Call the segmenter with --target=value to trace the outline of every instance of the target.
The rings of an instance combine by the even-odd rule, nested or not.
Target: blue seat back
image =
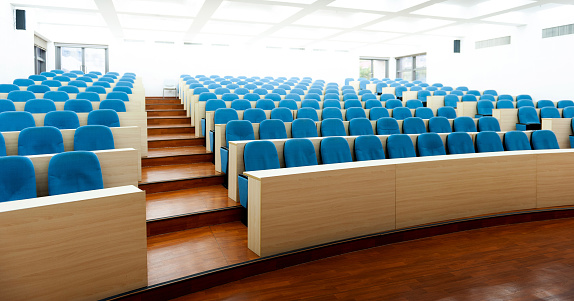
[[[26,128],[35,127],[35,121],[33,116],[31,113],[23,111],[9,111],[0,113],[0,132],[15,131],[20,131]]]
[[[419,135],[417,139],[417,147],[420,157],[427,156],[446,155],[446,151],[442,140],[440,136],[436,133],[424,133]]]
[[[245,110],[251,108],[251,104],[248,100],[244,99],[236,99],[231,102],[231,108],[235,110]]]
[[[374,160],[385,159],[385,155],[383,147],[380,139],[373,135],[364,135],[356,138],[354,144],[356,160],[361,161]]]
[[[476,153],[472,138],[468,133],[464,132],[455,132],[447,135],[447,146],[449,154],[457,154]]]
[[[565,108],[570,106],[574,106],[574,101],[570,100],[561,100],[559,101],[558,102],[557,107],[560,108]]]
[[[314,120],[309,118],[296,118],[292,123],[292,138],[307,138],[318,137],[317,127]]]
[[[318,164],[317,159],[316,152],[313,144],[310,140],[306,139],[290,139],[285,142],[284,149],[284,153],[285,163],[286,167],[290,167],[311,166]]]
[[[205,102],[211,99],[217,99],[217,95],[215,93],[207,92],[202,92],[198,97],[198,101],[203,102]]]
[[[8,99],[0,99],[0,113],[3,112],[10,111],[14,111],[16,110],[13,101],[12,101]]]
[[[468,101],[476,102],[477,100],[477,99],[476,95],[470,94],[466,94],[462,96],[462,102],[470,102]]]
[[[119,117],[116,111],[109,109],[101,109],[97,110],[94,110],[89,113],[87,123],[89,125],[104,125],[110,127],[120,127],[120,122]]]
[[[345,117],[347,121],[350,121],[355,118],[366,118],[366,114],[364,109],[361,107],[350,107],[352,108],[348,108],[346,111]]]
[[[423,107],[423,104],[421,100],[416,99],[406,100],[406,107],[410,109],[414,109],[418,108]]]
[[[388,137],[386,145],[387,146],[388,156],[390,159],[399,158],[403,158],[416,157],[416,152],[413,143],[411,139],[408,135],[404,134],[395,134]]]
[[[278,119],[269,119],[261,121],[260,125],[259,132],[260,139],[286,139],[287,135],[285,125],[283,121]]]
[[[467,116],[462,116],[454,119],[454,131],[457,132],[477,132],[476,124],[472,118]]]
[[[537,108],[542,108],[547,107],[556,108],[556,106],[554,102],[550,100],[539,100],[536,104]]]
[[[232,101],[238,99],[239,99],[239,95],[238,95],[234,93],[226,93],[222,95],[221,100],[226,101]]]
[[[388,117],[390,116],[388,111],[386,108],[380,107],[373,107],[375,108],[371,108],[369,112],[369,119],[372,120],[377,120],[383,117]]]
[[[320,108],[320,105],[318,101],[313,99],[306,99],[308,100],[303,100],[301,103],[301,107],[304,108],[311,108],[317,110],[321,109]]]
[[[350,119],[349,130],[351,136],[368,135],[374,135],[373,127],[371,122],[369,119],[365,118],[355,118],[351,120]]]
[[[77,129],[80,125],[78,115],[73,111],[64,110],[62,111],[53,111],[46,114],[44,120],[44,126],[51,126],[60,129],[60,130],[65,129]]]
[[[106,126],[100,125],[85,125],[87,126],[82,126],[76,129],[74,136],[74,151],[91,151],[111,149],[115,149],[113,133],[110,128]]]
[[[262,121],[267,119],[265,112],[262,109],[258,108],[249,108],[244,111],[243,120],[247,120],[251,122],[252,123],[259,123]]]
[[[504,145],[506,150],[508,151],[531,150],[532,148],[530,144],[529,140],[526,134],[522,131],[510,131],[505,133],[504,138]]]
[[[452,128],[449,121],[446,117],[438,116],[437,117],[433,117],[429,119],[429,132],[440,133],[450,133],[452,132]]]
[[[271,110],[271,116],[270,114],[271,119],[278,119],[284,122],[292,122],[293,120],[293,115],[290,109],[283,107],[279,107]]]
[[[574,116],[574,106],[570,107],[565,107],[562,112],[563,118],[573,118]]]
[[[285,99],[280,101],[278,107],[288,108],[288,109],[292,110],[296,110],[298,109],[297,102],[296,104],[295,100],[289,99]]]
[[[423,119],[429,119],[435,116],[431,108],[425,107],[420,107],[415,109],[415,117],[419,117]]]
[[[349,145],[346,139],[342,137],[327,137],[322,140],[320,146],[321,158],[323,164],[332,164],[337,163],[352,162],[352,157]]]
[[[370,99],[365,102],[365,109],[380,108],[382,108],[383,107],[381,102],[375,99]]]
[[[103,178],[99,160],[95,153],[86,151],[73,151],[58,154],[53,157],[50,161],[48,169],[48,189],[50,195],[57,195],[85,191],[100,189],[104,189]]]
[[[56,111],[56,107],[55,102],[49,99],[30,99],[32,100],[28,100],[25,104],[24,111],[29,112],[35,114],[47,113],[52,111]]]
[[[337,108],[333,107],[327,107],[322,110],[322,118],[323,120],[331,118],[337,118],[341,120],[343,120],[343,118],[341,110]]]
[[[479,100],[477,103],[477,111],[479,115],[492,115],[492,110],[494,109],[494,105],[492,101],[488,100]]]
[[[106,94],[107,92],[105,88],[106,87],[100,86],[91,86],[87,88],[86,87],[85,92],[91,92],[99,94]]]
[[[72,86],[62,86],[58,88],[58,91],[67,92],[65,93],[71,94],[75,94],[80,93],[78,87]]]
[[[251,141],[245,145],[244,152],[244,157],[245,171],[254,171],[261,170],[276,169],[280,168],[280,164],[276,147],[272,142],[268,141]]]
[[[123,101],[129,101],[129,97],[127,93],[125,92],[114,91],[107,94],[106,99],[119,99]]]
[[[52,100],[55,102],[64,102],[70,99],[68,94],[66,92],[60,91],[49,91],[45,93],[44,94],[43,98]]]
[[[393,109],[392,116],[394,118],[397,120],[403,120],[409,117],[412,117],[412,113],[410,109],[406,107],[398,107]]]
[[[514,105],[512,101],[510,100],[499,100],[498,102],[497,100],[496,107],[498,109],[514,109]]]
[[[249,101],[256,101],[260,99],[261,99],[260,95],[255,93],[248,93],[244,95],[243,99],[245,99]]]
[[[377,120],[377,135],[385,135],[400,134],[400,131],[399,126],[397,120],[391,117],[383,117]]]
[[[15,79],[12,83],[20,87],[21,86],[28,86],[33,85],[35,84],[33,80],[29,79]],[[5,93],[7,92],[3,92],[1,93]],[[16,91],[15,89],[14,91]]]
[[[17,200],[33,198],[37,197],[36,188],[36,180],[34,166],[30,158],[18,156],[10,156],[6,157],[0,157],[0,202],[12,201]]]
[[[62,85],[62,83],[60,81],[56,80],[45,80],[40,84],[50,87],[61,87]]]
[[[385,107],[388,109],[393,109],[401,107],[403,107],[402,102],[400,100],[396,99],[390,99],[385,102]]]
[[[476,146],[477,152],[481,153],[488,152],[495,152],[504,151],[503,147],[502,142],[498,133],[491,131],[485,131],[483,132],[479,132],[476,137]]]
[[[8,93],[7,98],[8,99],[13,101],[14,102],[25,102],[31,99],[32,99],[36,98],[33,92],[27,91],[22,91],[18,90],[20,91],[12,91]]]
[[[561,118],[559,110],[555,107],[542,107],[540,110],[540,117],[543,118]]]
[[[401,131],[405,134],[421,134],[426,132],[426,127],[423,120],[421,118],[417,117],[409,117],[403,120],[403,131]]]
[[[444,104],[447,108],[448,107],[456,108],[458,104],[459,100],[458,96],[450,94],[451,95],[446,95],[444,99]]]
[[[220,99],[210,99],[206,102],[205,107],[205,111],[214,111],[220,108],[226,108],[226,106],[225,101],[224,101]]]
[[[253,127],[251,122],[247,120],[232,120],[227,123],[225,135],[226,135],[226,144],[229,148],[229,142],[232,141],[255,140],[254,132]]]
[[[315,121],[319,121],[318,115],[316,110],[312,108],[302,108],[297,111],[297,119],[302,118],[307,118],[311,119]]]
[[[552,149],[560,149],[555,133],[550,130],[537,130],[532,133],[531,141],[533,150]]]
[[[265,95],[265,99],[271,100],[272,101],[276,101],[278,102],[282,100],[280,95],[276,93],[267,93],[269,94]]]
[[[18,155],[24,156],[59,153],[64,151],[63,137],[59,129],[51,126],[43,126],[41,127],[36,127],[23,129],[18,136]]]
[[[525,106],[527,107],[522,107],[518,109],[518,115],[519,123],[526,124],[533,124],[540,123],[540,122],[536,109],[532,106]]]
[[[126,112],[126,109],[125,102],[119,99],[104,99],[100,104],[99,109],[109,109],[113,110],[117,112]]]
[[[20,89],[18,85],[14,84],[0,84],[0,93],[8,93],[12,91],[19,91]]]
[[[478,119],[478,130],[481,131],[491,131],[500,132],[501,130],[498,119],[495,118],[491,116],[485,116]]]
[[[321,136],[325,137],[334,136],[347,136],[346,130],[342,120],[338,118],[325,118],[321,123]]]
[[[530,107],[534,108],[535,106],[532,100],[528,99],[521,99],[516,102],[516,108],[529,107]]]

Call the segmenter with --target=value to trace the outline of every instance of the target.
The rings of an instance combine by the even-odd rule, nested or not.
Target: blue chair
[[[70,99],[69,96],[66,92],[58,91],[49,91],[45,93],[44,94],[43,98],[52,100],[55,102],[64,102]]]
[[[574,101],[570,100],[561,100],[559,101],[558,102],[557,107],[560,108],[565,108],[570,106],[574,106]]]
[[[433,92],[433,96],[444,96],[448,95],[447,91],[445,90],[441,90]]]
[[[56,111],[56,107],[55,102],[49,99],[30,99],[32,100],[28,100],[25,104],[24,111],[29,112],[34,114],[47,113],[52,111]]]
[[[385,103],[385,107],[388,109],[393,109],[403,107],[403,105],[401,101],[397,99],[390,99],[392,100],[387,100]]]
[[[395,95],[388,93],[384,94],[381,94],[380,99],[380,101],[384,101],[391,100],[396,98]],[[402,104],[401,105],[402,107]]]
[[[479,91],[475,90],[470,90],[464,95],[474,95],[476,97],[480,97],[481,95],[481,93]]]
[[[107,94],[106,99],[119,99],[123,101],[129,101],[129,97],[127,93],[126,92],[122,92],[114,91],[116,92],[111,92]]]
[[[40,82],[48,79],[46,78],[48,77],[41,75],[30,75],[28,78],[35,81],[40,81]]]
[[[78,77],[78,75],[74,73],[69,72],[61,74],[63,76],[69,77],[74,79]]]
[[[301,103],[301,108],[311,108],[317,110],[321,109],[320,108],[320,105],[318,101],[313,99],[306,99],[308,100],[303,100]]]
[[[574,106],[570,107],[565,107],[562,112],[563,118],[574,118]]]
[[[423,107],[423,104],[421,100],[416,99],[406,100],[406,107],[410,109],[414,109],[418,108]]]
[[[103,81],[93,82],[92,86],[86,88],[86,90],[93,87],[106,88],[111,88],[111,84],[109,82],[105,81]]]
[[[331,107],[327,107],[322,110],[322,118],[323,120],[331,118],[337,118],[341,120],[343,120],[343,118],[341,110],[337,108]]]
[[[480,95],[479,101],[481,100],[485,100],[489,101],[494,102],[496,101],[495,96],[486,94],[481,96]]]
[[[395,134],[388,137],[386,145],[387,146],[388,156],[390,159],[416,157],[416,152],[412,140],[408,135],[404,134]]]
[[[279,102],[278,107],[289,108],[287,109],[294,110],[298,110],[298,107],[296,101],[291,99],[284,99]]]
[[[477,98],[476,95],[470,94],[466,94],[462,96],[462,102],[477,102]]]
[[[296,118],[292,123],[292,138],[307,138],[318,137],[317,127],[314,120],[309,118]]]
[[[503,100],[507,100],[514,101],[514,97],[510,96],[512,95],[504,94],[503,94],[498,96],[498,101]]]
[[[0,132],[15,131],[20,131],[26,128],[35,127],[35,121],[33,116],[31,113],[23,111],[9,111],[0,113]]]
[[[79,89],[77,87],[73,86],[60,86],[57,91],[60,91],[65,92],[69,94],[75,94],[79,93]]]
[[[364,109],[361,107],[362,108],[356,107],[350,107],[352,108],[348,108],[346,111],[345,117],[347,121],[350,121],[355,118],[366,118],[366,114]]]
[[[302,108],[297,111],[297,119],[302,118],[308,118],[313,120],[314,121],[319,121],[318,114],[316,110],[312,108]]]
[[[81,92],[77,94],[76,99],[82,99],[87,100],[91,102],[98,102],[100,101],[100,97],[97,93],[93,92]]]
[[[216,94],[215,93],[207,92],[203,92],[199,94],[198,99],[199,102],[205,102],[212,99],[218,99]]]
[[[8,99],[14,102],[25,102],[31,99],[32,99],[36,98],[33,92],[27,91],[12,91],[8,93],[7,98]]]
[[[519,123],[516,124],[516,129],[521,131],[530,130],[540,130],[541,126],[539,118],[536,109],[532,106],[526,106],[518,109],[518,117]]]
[[[380,135],[387,135],[400,134],[400,131],[398,123],[396,119],[389,117],[383,117],[377,120],[377,134]]]
[[[351,120],[350,119],[349,130],[351,136],[370,135],[374,135],[373,127],[370,120],[366,118],[355,118]]]
[[[44,126],[51,126],[61,130],[64,129],[77,129],[80,125],[78,115],[73,111],[64,110],[60,111],[53,111],[46,114],[44,120]]]
[[[346,130],[342,120],[337,118],[328,118],[323,120],[321,123],[321,136],[323,137],[336,136],[347,136]]]
[[[553,149],[560,149],[556,136],[551,130],[537,130],[532,133],[531,141],[532,145],[532,149],[536,150]]]
[[[479,100],[477,103],[477,113],[478,113],[475,117],[479,118],[483,116],[492,116],[492,111],[494,108],[494,104],[492,101],[488,100]]]
[[[133,83],[129,81],[121,80],[122,81],[118,81],[115,86],[118,87],[128,87],[133,89]]]
[[[381,141],[379,138],[373,135],[364,135],[356,138],[354,144],[356,160],[361,161],[374,160],[385,159],[385,155]]]
[[[343,101],[357,100],[357,101],[359,100],[358,95],[357,95],[353,93],[347,93],[345,94],[344,92],[343,97]]]
[[[260,125],[259,132],[260,139],[286,139],[287,135],[285,125],[283,121],[278,119],[269,119],[261,121]]]
[[[4,202],[24,199],[37,198],[36,187],[36,180],[34,166],[32,162],[28,157],[14,156],[9,156],[7,157],[0,157],[0,202]]]
[[[98,157],[95,153],[86,151],[73,151],[55,155],[49,162],[48,173],[48,189],[50,195],[56,195],[86,191],[100,189],[104,189],[102,173]]]
[[[276,88],[274,89],[270,92],[275,93],[276,93],[280,95],[285,95],[287,94],[285,89],[280,88]]]
[[[429,156],[446,155],[446,151],[442,140],[440,136],[436,133],[423,133],[417,137],[417,147],[420,157]]]
[[[245,95],[249,93],[250,93],[248,89],[244,88],[236,88],[234,91],[235,94],[241,95]]]
[[[29,79],[15,79],[13,82],[13,84],[19,86],[17,87],[21,87],[33,85],[36,83],[33,80]],[[7,92],[3,92],[1,93],[5,93]],[[16,91],[15,89],[14,91]]]
[[[431,92],[429,91],[434,91],[437,89],[433,89],[429,90],[430,88],[430,87],[426,89],[428,90],[419,91],[417,94],[417,99],[421,101],[422,102],[426,102],[428,97],[431,96]]]
[[[516,102],[516,108],[529,107],[530,107],[534,108],[535,106],[532,100],[528,99],[521,99]]]
[[[393,109],[392,116],[394,118],[397,120],[403,120],[409,117],[412,117],[412,113],[410,109],[406,107],[398,107]]]
[[[373,99],[372,99],[365,101],[365,109],[380,108],[382,108],[383,107],[381,102],[377,100]]]
[[[92,86],[97,85],[99,85],[107,88],[111,88],[111,83],[113,83],[116,81],[112,78],[106,77],[102,77],[97,81],[92,84]],[[105,85],[102,83],[106,83]]]
[[[275,104],[272,100],[266,99],[261,99],[256,101],[256,104],[255,108],[259,108],[263,110],[271,110],[275,108]]]
[[[246,110],[252,108],[251,105],[251,104],[248,100],[244,99],[236,99],[231,102],[231,108],[235,110]]]
[[[87,88],[86,87],[85,92],[91,92],[99,94],[107,94],[107,92],[105,88],[101,86],[91,86]]]
[[[28,91],[34,93],[44,93],[50,91],[51,91],[50,87],[46,85],[30,85],[32,86],[28,86],[26,91]]]
[[[42,81],[41,85],[45,85],[49,87],[61,87],[62,85],[62,83],[60,81],[56,80],[44,80],[46,81]]]
[[[421,86],[413,86],[415,87],[411,87],[410,91],[413,91],[418,92],[423,90]]]
[[[529,140],[527,136],[524,132],[520,131],[510,131],[504,134],[504,145],[506,150],[508,151],[531,150],[532,148],[530,144]]]
[[[13,101],[12,101],[8,99],[0,99],[0,113],[3,112],[12,111],[16,111],[15,105],[14,105]]]
[[[556,108],[556,106],[553,101],[549,100],[539,100],[536,104],[537,108],[543,108],[547,107]]]
[[[313,93],[309,93],[305,95],[304,100],[308,100],[309,99],[319,101],[321,101],[321,96],[319,94]]]
[[[465,95],[463,91],[455,90],[453,91],[451,91],[449,95],[454,95],[459,96],[463,97],[461,96]]]
[[[92,111],[88,114],[87,125],[102,125],[110,127],[120,127],[120,122],[119,117],[116,111],[108,109],[101,109]]]
[[[485,95],[491,95],[496,96],[498,95],[496,90],[484,90],[483,93]]]
[[[457,132],[477,132],[476,124],[472,118],[467,116],[462,116],[454,119],[454,131]]]
[[[249,101],[256,101],[262,98],[260,96],[259,94],[252,93],[248,93],[244,95],[243,99],[245,99]]]
[[[257,108],[249,108],[244,111],[243,120],[247,120],[251,122],[252,123],[259,123],[267,119],[266,115],[264,111],[264,110]]]
[[[226,124],[230,121],[234,120],[238,120],[238,114],[236,110],[232,108],[219,108],[221,109],[216,109],[214,115],[214,124]],[[214,131],[210,130],[209,134],[210,136],[210,140],[209,151],[214,151],[215,139],[215,135]]]
[[[230,102],[234,100],[239,99],[239,95],[238,95],[234,93],[224,93],[221,98],[221,100],[225,101],[229,101]]]
[[[317,159],[316,152],[313,144],[310,140],[306,139],[290,139],[285,142],[284,149],[285,166],[288,167],[313,166],[318,164]]]
[[[109,109],[113,110],[117,112],[127,112],[125,104],[126,103],[121,100],[117,99],[105,99],[107,100],[103,100],[100,104],[99,109]]]
[[[333,100],[340,101],[340,98],[338,93],[327,93],[328,94],[325,94],[324,98],[325,102],[327,100]]]
[[[24,156],[59,153],[65,151],[64,148],[63,138],[59,129],[51,126],[44,126],[40,127],[33,127],[22,129],[18,137],[18,155]]]
[[[440,133],[450,133],[452,132],[452,128],[447,118],[440,116],[436,116],[438,117],[433,117],[429,119],[429,123],[428,128],[429,126],[429,132]]]
[[[352,157],[349,145],[346,139],[342,137],[327,137],[322,140],[320,144],[320,150],[322,162],[324,164],[330,164],[339,163],[352,162]]]
[[[476,137],[476,148],[479,153],[490,152],[495,152],[504,151],[503,147],[502,142],[498,133],[491,131],[487,131],[483,132],[479,132]]]
[[[375,108],[371,108],[369,112],[369,119],[372,120],[377,120],[383,117],[388,117],[390,116],[388,111],[386,108],[380,107],[373,107]]]
[[[560,113],[556,107],[550,107],[546,106],[548,107],[542,107],[540,110],[540,118],[561,118]]]
[[[512,101],[510,100],[498,100],[496,104],[496,108],[499,109],[514,109],[514,105]]]
[[[227,174],[228,163],[229,145],[229,141],[234,141],[255,140],[255,138],[252,123],[247,120],[232,120],[227,123],[225,134],[226,136],[226,145],[220,148],[221,160],[221,164],[222,172]]]
[[[290,109],[282,107],[278,107],[271,110],[271,119],[278,119],[284,122],[292,122],[293,120],[293,115]]]
[[[93,79],[91,77],[83,76],[76,78],[77,81],[91,82],[89,83],[93,82]]]
[[[377,96],[371,93],[369,93],[362,95],[361,100],[361,101],[366,102],[372,100],[378,101],[376,102],[381,103],[377,100]]]
[[[532,100],[532,97],[530,95],[522,94],[521,95],[517,95],[516,97],[516,101],[524,99],[531,100]]]
[[[447,135],[447,146],[449,154],[461,154],[474,153],[476,152],[474,146],[471,136],[465,132],[455,132]]]
[[[424,133],[426,132],[426,128],[424,122],[421,118],[417,117],[409,117],[403,120],[403,131],[401,131],[405,134],[419,134]]]
[[[359,100],[355,99],[350,100],[344,101],[344,107],[345,109],[354,108],[363,108],[362,104]]]
[[[19,91],[20,89],[18,85],[14,84],[0,84],[0,93],[8,93],[12,91]]]
[[[265,95],[265,99],[267,99],[275,102],[276,101],[278,102],[282,100],[280,95],[276,93],[269,93]]]
[[[252,171],[274,169],[280,168],[280,163],[275,145],[269,141],[253,141],[246,144],[244,150],[244,163],[246,172]],[[248,206],[248,178],[244,175],[238,175],[238,188],[240,204],[246,209]]]
[[[444,97],[444,105],[447,107],[457,108],[458,103],[459,101],[459,97],[456,95],[449,94]]]
[[[73,80],[69,82],[68,85],[75,86],[79,88],[86,88],[88,87],[86,82],[85,81],[77,80]]]
[[[434,117],[434,114],[431,108],[425,107],[420,107],[415,109],[415,117],[419,117],[423,119],[429,119]]]
[[[491,116],[485,116],[478,119],[478,131],[489,131],[500,132],[501,130],[499,123],[497,119]]]

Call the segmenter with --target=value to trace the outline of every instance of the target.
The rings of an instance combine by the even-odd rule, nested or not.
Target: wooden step
[[[148,219],[146,223],[147,233],[147,237],[186,230],[196,228],[215,225],[232,222],[240,221],[246,214],[246,210],[239,204],[234,204],[233,206],[208,210],[200,212],[196,212],[171,216],[167,217],[152,219]]]
[[[147,120],[147,124],[150,125],[159,125],[178,124],[184,124],[191,125],[191,119],[190,117],[180,116],[167,117],[163,116],[164,117],[148,117]]]
[[[146,105],[149,104],[181,104],[181,100],[179,98],[175,97],[167,97],[163,98],[161,97],[146,97]]]
[[[189,146],[187,147],[157,148],[152,148],[148,150],[148,155],[146,158],[142,158],[142,167],[153,166],[170,165],[189,164],[205,162],[212,162],[214,158],[214,153],[207,153],[205,147],[201,146]]]
[[[205,137],[195,137],[193,138],[168,139],[163,139],[149,140],[148,138],[148,148],[158,148],[173,147],[196,146],[205,146]]]
[[[142,180],[138,185],[140,189],[144,190],[148,193],[152,193],[172,191],[207,186],[218,185],[224,183],[225,174],[215,171],[215,166],[211,163],[195,163],[193,164],[185,164],[162,166],[158,166],[142,167]]]
[[[148,125],[147,129],[148,135],[152,135],[173,134],[181,134],[185,133],[190,134],[194,134],[196,129],[192,126],[186,124],[176,125],[178,124],[174,125]]]
[[[187,116],[187,112],[184,110],[147,110],[147,116],[150,117],[158,117],[162,116],[164,117],[183,116]]]
[[[163,104],[146,104],[146,110],[184,110],[184,105],[182,104],[165,104],[161,103]]]

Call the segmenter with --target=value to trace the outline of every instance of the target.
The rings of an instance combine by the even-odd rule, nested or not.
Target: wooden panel
[[[501,131],[511,131],[516,130],[516,123],[518,123],[518,109],[493,109],[493,117],[497,118],[499,122],[501,129]]]
[[[138,165],[137,151],[134,149],[117,149],[115,150],[105,150],[93,152],[97,155],[100,162],[104,184],[104,188],[116,187],[120,186],[131,185],[137,186],[138,180]],[[48,167],[50,159],[55,155],[53,154],[46,155],[28,156],[32,161],[34,165],[36,178],[37,192],[38,196],[48,196]]]
[[[537,155],[537,193],[538,199],[537,208],[567,205],[574,205],[574,197],[572,181],[574,178],[574,149],[565,149],[560,153],[542,154]]]
[[[541,124],[543,130],[549,130],[553,131],[556,136],[561,149],[570,149],[570,138],[569,136],[573,134],[572,131],[572,118],[543,118]]]
[[[502,156],[498,155],[488,156],[484,154],[480,156],[470,156],[466,158],[454,159],[455,154],[444,158],[450,159],[397,165],[396,188],[396,206],[397,228],[401,228],[433,222],[473,216],[482,214],[532,208],[536,207],[536,171],[536,163],[534,155],[524,155]]]
[[[477,109],[477,102],[471,101],[468,101],[464,102],[459,102],[457,105],[457,116],[467,116],[475,119],[475,115],[478,114]]]
[[[403,94],[402,101],[405,102],[409,100],[416,99],[418,99],[418,91],[404,91]]]
[[[6,243],[0,244],[0,265],[2,269],[0,280],[0,294],[4,300],[97,300],[135,289],[147,286],[147,250],[145,215],[145,193],[132,185],[94,191],[0,203],[0,235]]]
[[[444,96],[428,96],[427,99],[427,107],[431,108],[432,109],[435,116],[436,116],[438,108],[443,107],[444,107]]]
[[[262,179],[257,178],[258,172],[249,173],[248,239],[250,249],[260,256],[264,256],[337,240],[393,229],[395,227],[394,182],[395,167],[391,165],[359,168],[352,168],[353,164],[345,163],[332,170],[320,171],[319,167],[293,168],[289,170],[319,170],[314,172],[287,175],[280,177],[266,177]]]

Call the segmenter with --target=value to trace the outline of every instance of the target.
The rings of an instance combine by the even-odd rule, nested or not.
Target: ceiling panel
[[[430,1],[428,0],[400,0],[402,1],[394,0],[363,0],[359,1],[355,0],[336,0],[327,6],[336,7],[369,10],[391,12],[396,12],[407,9],[412,7]]]
[[[270,38],[265,38],[258,41],[257,42],[256,44],[260,46],[282,47],[285,48],[302,48],[309,44],[313,42],[313,40],[305,39],[292,39],[280,38],[276,38],[268,37]]]
[[[338,29],[330,29],[318,27],[291,26],[285,26],[271,35],[273,37],[295,38],[310,39],[320,39],[342,32]]]
[[[405,17],[392,18],[392,19],[380,22],[371,26],[365,28],[365,29],[376,30],[391,32],[412,33],[424,30],[427,30],[447,25],[454,23],[454,21],[427,18]]]
[[[15,5],[37,6],[52,7],[66,8],[89,9],[98,9],[94,1],[95,0],[52,0],[48,1],[44,0],[9,0],[9,2]]]
[[[74,25],[97,26],[105,26],[107,25],[102,17],[100,13],[94,12],[78,12],[64,11],[49,9],[36,9],[35,17],[38,23],[48,23],[53,24]]]
[[[202,29],[202,33],[228,34],[251,35],[257,35],[271,28],[273,25],[263,24],[247,23],[228,21],[215,21],[211,20],[206,23]]]
[[[293,24],[331,27],[340,28],[351,28],[382,17],[383,15],[364,13],[345,12],[344,10],[339,11],[323,10],[318,10],[294,22]]]
[[[169,41],[178,42],[183,40],[185,33],[183,32],[162,31],[154,30],[125,29],[124,29],[123,31],[125,39],[135,40],[154,41]]]
[[[239,2],[224,1],[213,15],[213,18],[223,20],[233,20],[248,21],[268,23],[279,23],[301,10],[301,8],[284,6],[261,4],[255,4]]]
[[[354,31],[347,33],[331,38],[330,40],[356,42],[370,43],[377,42],[394,38],[395,38],[400,36],[404,34],[396,33],[379,32],[369,31]]]
[[[121,26],[125,28],[138,29],[164,30],[171,31],[187,31],[191,25],[193,20],[190,18],[179,18],[159,17],[145,16],[125,14],[118,14]]]
[[[196,17],[205,0],[168,0],[164,1],[158,0],[113,0],[114,6],[117,12],[122,13],[122,12],[146,14],[182,16],[192,17]]]

